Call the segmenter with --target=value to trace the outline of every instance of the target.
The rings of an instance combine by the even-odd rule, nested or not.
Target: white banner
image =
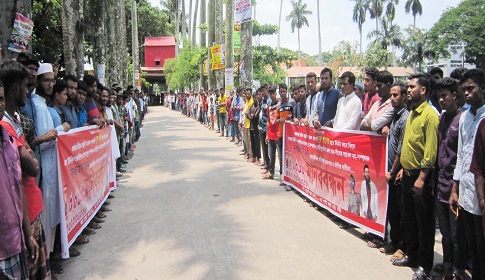
[[[235,18],[236,24],[240,24],[251,20],[252,9],[251,4],[251,0],[235,0],[234,4],[235,8]]]

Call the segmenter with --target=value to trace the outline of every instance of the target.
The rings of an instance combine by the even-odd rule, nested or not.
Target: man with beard
[[[294,99],[296,103],[294,107],[294,113],[293,111],[294,117],[293,121],[295,124],[299,124],[299,120],[304,119],[306,116],[306,95],[305,88],[304,84],[299,86],[294,86],[294,92],[295,90]]]
[[[308,126],[313,123],[314,118],[315,120],[316,103],[315,105],[316,96],[318,92],[316,88],[316,74],[313,72],[311,72],[306,75],[307,90],[306,109],[306,118],[300,119],[299,122],[305,124],[303,125]]]
[[[39,184],[43,192],[44,209],[42,213],[42,219],[44,223],[47,247],[48,253],[53,251],[56,228],[60,221],[60,210],[59,203],[60,195],[58,187],[57,160],[57,152],[55,144],[56,139],[59,132],[67,131],[71,128],[66,122],[59,126],[55,127],[47,106],[47,100],[51,98],[55,81],[52,65],[47,63],[42,63],[39,68],[37,79],[38,83],[35,93],[32,93],[32,98],[35,114],[34,118],[35,136],[34,144],[37,158],[41,165],[41,171],[40,178],[38,178]]]
[[[27,97],[26,103],[21,108],[21,113],[27,117],[32,120],[35,114],[33,106],[31,97],[31,93],[34,92],[37,85],[37,80],[38,70],[40,65],[38,61],[33,58],[30,54],[26,53],[22,53],[17,57],[17,61],[28,68],[31,75],[28,80],[28,87],[29,91]]]
[[[316,106],[314,119],[313,124],[315,128],[319,128],[328,121],[333,119],[335,116],[337,108],[337,104],[340,96],[339,90],[334,88],[332,84],[332,71],[328,68],[324,68],[320,74],[321,92],[317,94],[316,101]]]
[[[369,111],[362,121],[361,124],[360,129],[364,131],[372,131],[376,132],[382,129],[387,124],[391,123],[393,117],[394,111],[390,101],[390,90],[394,82],[393,76],[389,71],[384,70],[379,72],[376,76],[376,86],[378,94],[380,99],[374,103]]]
[[[97,79],[93,76],[88,74],[84,76],[83,80],[88,87],[87,95],[86,96],[85,101],[82,105],[88,114],[88,123],[91,125],[97,125],[101,128],[104,127],[104,122],[100,119],[99,114],[100,114],[95,100],[97,92],[97,85],[98,87]]]
[[[364,94],[364,99],[362,103],[363,108],[364,116],[369,112],[373,104],[379,100],[380,100],[380,98],[377,93],[377,82],[376,78],[379,71],[376,67],[370,67],[365,69],[364,88],[365,93]]]
[[[79,80],[77,84],[78,88],[73,102],[72,103],[76,113],[77,119],[77,126],[80,127],[87,125],[88,125],[88,116],[87,112],[82,105],[85,101],[87,95],[87,91],[89,90],[87,85],[84,81],[80,80]]]
[[[70,125],[72,129],[78,127],[76,110],[73,104],[76,98],[77,91],[78,87],[78,81],[75,76],[71,75],[66,75],[63,79],[67,84],[67,100],[65,104],[60,107],[63,112],[64,113],[66,122]]]

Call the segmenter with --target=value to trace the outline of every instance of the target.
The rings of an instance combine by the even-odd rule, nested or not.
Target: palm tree
[[[392,21],[395,19],[396,7],[399,3],[399,0],[387,0],[388,2],[386,8],[386,15],[389,21],[390,25],[392,25]]]
[[[381,43],[382,48],[386,50],[386,59],[388,55],[388,47],[393,46],[391,47],[396,47],[400,48],[403,42],[402,39],[402,33],[399,25],[390,25],[387,19],[381,19],[381,29],[373,31],[369,33],[368,38],[369,39],[375,38],[374,43]],[[387,59],[386,66],[386,70],[389,60]]]
[[[318,65],[321,66],[322,66],[322,58],[321,41],[321,35],[320,18],[320,14],[319,1],[321,0],[316,0],[317,2],[317,9],[318,27],[318,34],[319,48],[318,61]]]
[[[278,28],[278,36],[277,53],[281,52],[280,51],[280,41],[281,25],[281,20],[282,10],[283,0],[281,0],[280,3],[279,21]]]
[[[362,55],[362,27],[366,19],[366,12],[368,8],[367,5],[367,0],[353,0],[351,1],[355,1],[355,5],[353,9],[353,21],[357,23],[358,25],[359,32],[360,36],[360,52]]]
[[[292,11],[286,18],[287,22],[291,20],[291,25],[292,33],[294,33],[294,29],[297,28],[298,30],[298,65],[301,66],[300,57],[301,56],[300,51],[300,29],[305,25],[309,26],[308,20],[305,15],[311,15],[312,11],[306,10],[307,6],[307,4],[302,3],[302,0],[298,0],[298,2],[296,2],[292,0],[291,2],[293,6],[293,10]]]
[[[413,25],[414,31],[416,28],[416,16],[419,15],[417,14],[422,15],[423,12],[421,2],[420,4],[420,0],[407,0],[405,6],[406,15],[407,14],[412,13],[414,20]]]
[[[376,30],[380,29],[379,28],[378,25],[379,19],[382,15],[383,11],[383,8],[384,0],[367,0],[367,7],[370,13],[370,18],[376,20]]]

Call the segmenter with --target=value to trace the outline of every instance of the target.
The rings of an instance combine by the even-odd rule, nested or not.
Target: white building
[[[451,72],[455,69],[460,67],[464,67],[468,69],[476,68],[475,64],[470,64],[465,62],[464,50],[466,43],[463,42],[455,44],[449,46],[450,57],[446,59],[439,59],[436,63],[428,64],[424,67],[427,72],[434,67],[438,67],[442,69],[444,73],[444,77],[449,76]]]

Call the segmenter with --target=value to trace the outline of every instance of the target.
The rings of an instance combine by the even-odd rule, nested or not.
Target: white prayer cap
[[[52,64],[48,63],[41,63],[39,68],[37,72],[38,76],[39,75],[46,73],[53,73],[53,69]]]

